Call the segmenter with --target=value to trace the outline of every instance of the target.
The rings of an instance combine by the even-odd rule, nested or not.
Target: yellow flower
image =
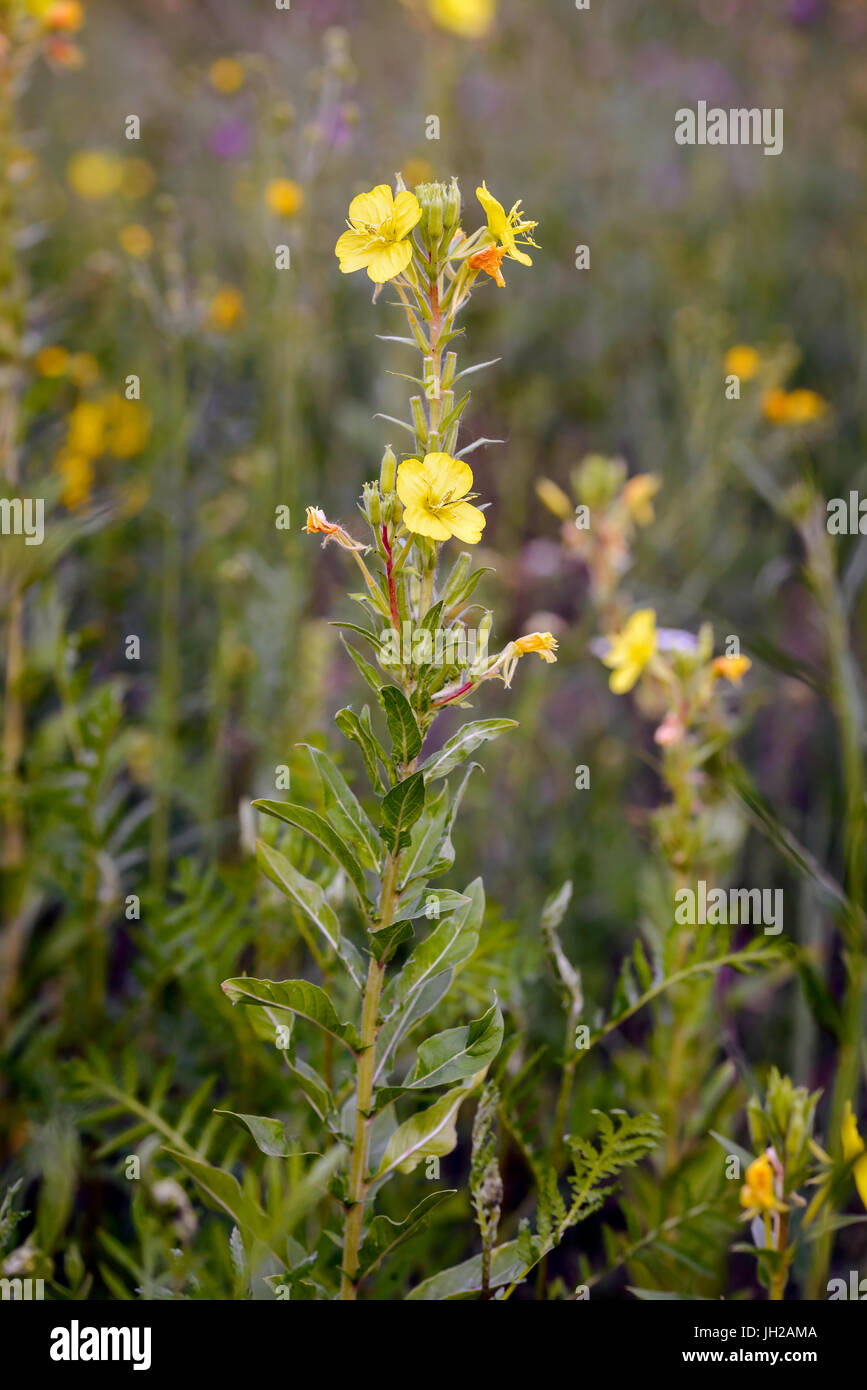
[[[428,453],[422,461],[415,457],[400,464],[397,476],[397,493],[404,506],[403,522],[410,531],[441,542],[455,536],[464,543],[474,544],[479,542],[485,523],[484,513],[465,499],[473,485],[473,473],[468,465],[441,452]]]
[[[637,474],[625,484],[621,494],[621,499],[633,521],[640,526],[649,525],[654,519],[654,510],[652,500],[661,487],[661,479],[655,474]]]
[[[844,1159],[848,1162],[855,1160],[853,1174],[858,1192],[862,1202],[867,1210],[867,1154],[864,1142],[860,1136],[851,1103],[847,1100],[845,1108],[841,1136]]]
[[[67,179],[74,192],[81,198],[87,201],[99,201],[107,199],[117,192],[121,184],[123,173],[122,161],[114,155],[97,150],[86,150],[78,153],[71,158],[67,167]]]
[[[78,352],[69,357],[68,372],[70,378],[78,387],[86,387],[91,385],[99,378],[99,365],[96,359],[92,354],[85,352]]]
[[[818,393],[807,389],[800,389],[790,393],[778,388],[766,393],[762,399],[762,408],[765,416],[771,423],[789,425],[802,425],[821,418],[828,411],[828,404]]]
[[[149,194],[154,185],[156,178],[153,168],[146,160],[137,157],[124,160],[121,172],[121,195],[130,201],[137,201]]]
[[[59,377],[65,373],[69,360],[69,355],[67,349],[58,345],[47,345],[39,350],[35,356],[34,363],[37,373],[41,376],[48,378]]]
[[[67,448],[70,454],[83,456],[91,459],[99,457],[105,449],[106,410],[101,403],[93,401],[80,401],[70,413],[67,439]]]
[[[642,671],[657,650],[656,621],[655,610],[643,609],[632,614],[621,632],[612,637],[610,650],[602,659],[605,665],[613,669],[609,681],[610,689],[617,694],[627,693],[634,686]]]
[[[477,39],[486,36],[493,26],[497,8],[497,0],[427,0],[427,8],[434,22],[444,29],[468,39]]]
[[[421,208],[413,193],[402,190],[395,199],[389,186],[383,184],[352,199],[348,212],[349,230],[343,233],[336,243],[335,252],[339,259],[341,273],[350,273],[366,267],[370,280],[382,284],[400,274],[411,261],[413,248],[409,235],[421,217]]]
[[[151,425],[150,412],[139,402],[126,399],[118,395],[114,395],[106,402],[106,437],[105,444],[107,451],[117,458],[130,458],[142,452],[149,437]]]
[[[485,182],[476,190],[476,194],[486,214],[488,230],[494,241],[502,245],[509,257],[525,265],[532,265],[532,260],[527,254],[519,249],[519,241],[538,248],[530,234],[539,223],[523,219],[519,211],[522,200],[518,200],[507,215],[502,206],[487,189]]]
[[[67,450],[61,450],[55,461],[55,466],[63,480],[63,489],[61,495],[61,503],[70,511],[77,511],[86,506],[90,499],[94,477],[94,470],[92,460],[84,455],[72,453]]]
[[[499,287],[505,287],[506,283],[501,271],[501,264],[506,252],[506,248],[491,245],[468,257],[468,264],[470,268],[477,271],[481,270],[493,278]]]
[[[300,211],[305,199],[304,191],[301,186],[291,179],[283,178],[275,178],[268,182],[265,191],[265,202],[269,211],[275,215],[284,218],[292,218]]]
[[[413,188],[421,184],[432,182],[434,178],[434,172],[431,165],[426,159],[419,157],[411,157],[403,164],[403,172],[407,185]]]
[[[751,659],[744,655],[737,656],[720,656],[715,658],[712,663],[712,670],[715,677],[721,677],[733,684],[740,684],[743,677],[752,665]]]
[[[550,664],[556,662],[557,658],[555,654],[558,648],[558,642],[550,632],[534,632],[515,640],[512,644],[515,653],[521,656],[531,653],[537,653],[543,661]]]
[[[746,1210],[758,1212],[780,1210],[781,1206],[776,1197],[774,1189],[774,1169],[767,1155],[763,1154],[749,1165],[745,1177],[745,1182],[740,1191],[740,1203]]]
[[[367,548],[363,543],[355,541],[347,531],[338,524],[329,522],[322,508],[307,506],[305,533],[318,533],[326,536],[323,545],[327,545],[328,541],[333,539],[345,549],[356,551],[363,551]]]
[[[45,12],[42,21],[43,27],[54,33],[74,33],[81,29],[85,21],[84,9],[79,0],[55,0]]]
[[[231,95],[238,91],[243,84],[245,75],[243,67],[236,59],[225,57],[214,61],[209,70],[209,78],[212,86],[215,90],[224,95]]]
[[[233,286],[222,286],[212,297],[208,311],[208,325],[213,332],[227,332],[237,326],[243,316],[244,310],[244,301],[240,290]]]
[[[149,229],[139,224],[129,224],[120,231],[118,239],[123,250],[130,256],[134,258],[146,258],[153,249],[153,239]]]
[[[568,496],[558,485],[548,478],[537,479],[535,489],[538,497],[548,509],[557,517],[564,520],[571,518],[573,514],[573,506]]]
[[[753,379],[758,373],[761,366],[761,359],[757,349],[747,345],[737,345],[728,350],[725,356],[724,367],[726,374],[732,374],[738,376],[741,380],[746,381]]]

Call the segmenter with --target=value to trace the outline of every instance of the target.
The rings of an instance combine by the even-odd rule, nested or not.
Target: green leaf
[[[275,982],[244,977],[238,977],[223,981],[222,988],[232,1003],[250,1004],[286,1010],[315,1023],[340,1041],[352,1052],[360,1050],[361,1043],[354,1025],[341,1022],[330,999],[323,989],[305,980]]]
[[[467,1086],[454,1088],[429,1107],[398,1126],[388,1143],[374,1180],[381,1180],[396,1170],[409,1173],[428,1156],[442,1157],[453,1151],[457,1143],[455,1121],[459,1107],[481,1078],[481,1073]]]
[[[422,1199],[402,1222],[396,1222],[383,1215],[376,1216],[371,1221],[360,1250],[359,1279],[368,1275],[393,1251],[429,1226],[433,1211],[446,1200],[455,1195],[455,1190],[441,1190],[432,1193]]]
[[[392,788],[382,800],[382,824],[381,835],[391,853],[396,855],[410,844],[410,831],[423,812],[425,795],[424,776],[419,770]]]
[[[198,1184],[210,1204],[227,1212],[241,1229],[250,1236],[265,1243],[267,1242],[267,1220],[264,1212],[241,1188],[234,1176],[204,1162],[165,1146],[164,1151]],[[282,1264],[286,1263],[277,1252],[273,1251]]]
[[[478,747],[485,741],[494,739],[503,733],[518,726],[517,721],[506,719],[489,719],[466,724],[435,753],[422,764],[421,769],[428,780],[446,776],[465,760]]]
[[[352,659],[360,673],[369,686],[378,694],[383,684],[382,678],[373,666],[363,658],[357,650],[341,637],[341,642],[345,649]]]
[[[389,960],[400,945],[413,937],[414,931],[411,920],[402,919],[376,931],[371,934],[371,946],[375,959],[380,963]]]
[[[215,1110],[215,1114],[224,1115],[236,1121],[250,1132],[261,1152],[271,1157],[287,1158],[294,1150],[290,1147],[283,1122],[272,1118],[238,1113],[227,1110]]]
[[[379,691],[379,698],[385,713],[393,748],[393,761],[397,764],[406,767],[414,760],[421,748],[422,738],[415,717],[407,699],[397,687],[392,685],[384,685]]]
[[[380,848],[374,828],[342,774],[327,753],[309,744],[307,748],[313,760],[322,783],[330,818],[336,831],[347,841],[362,864],[378,875],[380,871]]]
[[[259,799],[252,803],[255,808],[303,831],[317,842],[326,853],[331,856],[344,872],[356,890],[363,904],[368,904],[364,873],[358,861],[350,849],[329,823],[317,813],[303,806],[288,802],[281,802],[268,799]]]
[[[256,848],[257,861],[265,874],[279,888],[304,912],[345,966],[356,987],[363,988],[363,973],[361,957],[355,946],[341,934],[337,917],[327,901],[322,887],[298,872],[281,852],[261,841],[257,841]]]
[[[480,1291],[482,1287],[482,1256],[478,1255],[466,1261],[443,1271],[423,1281],[406,1296],[408,1301],[441,1301]],[[519,1241],[513,1240],[495,1249],[492,1254],[490,1278],[490,1287],[495,1288],[509,1285],[523,1279],[527,1263],[519,1250]]]
[[[415,1065],[403,1083],[405,1089],[425,1088],[462,1081],[488,1067],[500,1049],[503,1036],[503,1016],[496,1001],[483,1016],[469,1024],[446,1030],[430,1037],[419,1046]]]
[[[350,708],[343,708],[335,716],[335,722],[344,736],[355,742],[360,749],[368,776],[375,790],[383,794],[387,789],[380,772],[378,760],[381,756],[383,763],[388,761],[372,732]]]

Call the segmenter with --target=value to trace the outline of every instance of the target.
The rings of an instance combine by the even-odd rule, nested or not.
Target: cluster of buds
[[[632,553],[636,532],[654,521],[653,500],[661,485],[659,477],[653,474],[637,474],[627,479],[627,464],[620,458],[590,454],[572,471],[571,480],[574,502],[559,485],[544,477],[536,483],[536,491],[543,504],[562,522],[561,533],[564,546],[581,560],[587,570],[594,605],[610,618],[616,593],[621,580],[632,564]]]

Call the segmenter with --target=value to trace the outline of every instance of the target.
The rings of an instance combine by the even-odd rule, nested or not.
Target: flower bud
[[[455,177],[453,177],[446,196],[443,220],[444,230],[450,234],[457,226],[460,219],[461,207],[461,196],[459,186]]]
[[[363,487],[363,509],[373,527],[378,528],[382,522],[381,500],[378,485],[374,483],[365,483]]]
[[[397,467],[397,459],[389,443],[386,448],[381,461],[380,478],[380,489],[383,495],[394,492],[396,483]]]

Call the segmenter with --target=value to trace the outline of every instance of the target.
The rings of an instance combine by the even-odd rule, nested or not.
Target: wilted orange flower
[[[743,677],[752,665],[751,659],[744,655],[737,656],[720,656],[715,658],[712,663],[712,670],[715,677],[720,677],[734,684],[740,684]]]
[[[325,536],[324,545],[332,538],[345,549],[360,551],[367,549],[363,543],[355,541],[346,530],[336,523],[329,522],[324,512],[321,508],[307,506],[306,511],[306,525],[304,529],[308,533],[319,533]]]
[[[506,248],[492,245],[468,257],[468,264],[471,269],[484,272],[494,279],[498,287],[505,287],[505,281],[501,271],[501,263],[506,254]]]
[[[541,659],[550,664],[555,663],[557,659],[555,654],[559,644],[550,632],[535,632],[519,638],[514,641],[512,645],[516,652],[522,656],[531,653],[537,653]]]

